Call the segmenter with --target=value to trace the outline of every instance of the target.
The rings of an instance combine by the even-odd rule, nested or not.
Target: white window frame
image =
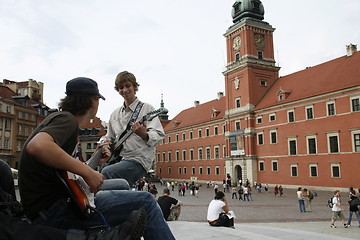
[[[307,150],[307,154],[310,155],[318,154],[317,138],[317,135],[309,135],[307,136],[306,137],[306,142]],[[314,153],[310,153],[309,144],[309,139],[315,139],[315,144],[316,152]]]
[[[259,160],[258,163],[258,171],[260,172],[264,172],[265,170],[265,161],[263,160]],[[261,171],[261,166],[260,168],[261,164],[263,165],[263,169]]]
[[[340,163],[332,163],[330,164],[331,170],[331,178],[335,178],[337,179],[341,178],[341,170]],[[333,167],[338,167],[339,169],[339,175],[338,177],[334,177]]]
[[[316,163],[312,163],[310,164],[309,165],[309,177],[312,178],[318,178],[318,164]],[[311,169],[312,167],[316,167],[316,176],[312,176],[311,173]]]
[[[327,133],[327,141],[328,149],[328,153],[333,154],[339,154],[341,152],[340,148],[340,144],[339,133],[337,132],[333,133]],[[337,142],[338,148],[338,152],[331,152],[330,141],[330,137],[334,137],[332,136],[337,136]]]
[[[235,99],[235,108],[240,108],[241,106],[241,99],[242,98],[238,97],[236,98]]]
[[[335,116],[336,114],[336,106],[335,101],[328,101],[330,102],[326,102],[326,112],[327,116]],[[333,104],[334,106],[334,114],[333,115],[329,115],[329,105],[330,105]]]
[[[305,112],[306,120],[310,120],[315,119],[314,113],[314,109],[313,105],[309,106],[306,106],[305,108]],[[308,113],[307,109],[308,111],[308,109],[312,109],[312,118],[309,118]]]
[[[271,130],[269,130],[269,132],[270,140],[269,138],[270,144],[277,144],[278,143],[278,139],[277,130],[275,129]],[[275,133],[276,135],[276,142],[273,143],[272,140],[272,133]]]
[[[262,124],[263,123],[262,118],[262,116],[260,116],[256,118],[256,124]]]
[[[271,171],[274,172],[279,172],[279,167],[278,160],[277,159],[273,159],[272,161],[271,159]],[[274,163],[276,163],[277,168],[275,171],[274,168]]]
[[[276,113],[273,113],[269,114],[269,122],[273,122],[276,121]],[[272,117],[274,117],[274,120],[271,120]]]
[[[350,97],[350,111],[353,112],[359,112],[357,111],[353,111],[353,109],[352,100],[357,99],[359,99],[359,103],[360,101],[360,96],[353,96],[355,97]]]
[[[299,173],[298,164],[290,164],[290,177],[299,177]],[[294,176],[293,174],[293,171],[292,170],[294,166],[296,169],[296,174],[298,175]]]
[[[290,156],[294,156],[298,155],[298,154],[297,138],[296,137],[289,137],[288,140],[288,155]],[[295,141],[295,149],[296,153],[295,154],[291,154],[290,147],[290,141]]]
[[[290,123],[295,122],[295,111],[293,110],[288,110],[287,113],[288,123]],[[289,116],[290,113],[293,113],[293,121],[291,122]]]
[[[264,145],[264,133],[262,132],[257,132],[256,135],[257,141],[257,145],[261,146]],[[262,143],[259,142],[259,135],[262,135]]]
[[[360,150],[358,151],[356,151],[355,144],[354,135],[359,134],[360,134],[360,130],[353,130],[355,131],[351,131],[351,135],[352,147],[352,152],[356,153],[354,152],[360,152]]]

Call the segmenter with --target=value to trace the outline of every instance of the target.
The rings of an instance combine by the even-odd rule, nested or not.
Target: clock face
[[[233,41],[233,49],[235,50],[239,50],[241,46],[241,40],[240,36],[238,36],[234,38]]]
[[[264,35],[260,34],[255,34],[254,37],[255,45],[258,47],[263,48],[265,44],[264,41]]]

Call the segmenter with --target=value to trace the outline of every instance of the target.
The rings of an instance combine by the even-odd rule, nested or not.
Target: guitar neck
[[[115,145],[114,150],[119,150],[121,146],[125,141],[133,132],[131,130],[127,130],[127,132],[118,140],[120,141],[117,141]]]
[[[97,150],[89,160],[88,162],[88,166],[89,166],[93,169],[94,169],[98,166],[103,154],[102,153],[102,148],[101,148]]]

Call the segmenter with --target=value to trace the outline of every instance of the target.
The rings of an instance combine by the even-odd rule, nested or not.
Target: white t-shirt
[[[208,207],[207,218],[207,220],[212,221],[216,220],[218,219],[220,214],[225,211],[221,208],[227,204],[221,200],[219,200],[213,199],[210,203]]]
[[[337,197],[333,197],[332,202],[333,204],[332,211],[341,211],[341,207],[340,209],[336,204],[337,203],[339,203],[340,206],[340,199]]]

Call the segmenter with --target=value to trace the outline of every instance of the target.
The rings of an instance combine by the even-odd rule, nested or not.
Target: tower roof
[[[232,11],[233,23],[236,23],[241,21],[244,19],[253,19],[260,20],[260,21],[264,19],[264,9],[263,5],[260,0],[236,0],[232,7]]]

